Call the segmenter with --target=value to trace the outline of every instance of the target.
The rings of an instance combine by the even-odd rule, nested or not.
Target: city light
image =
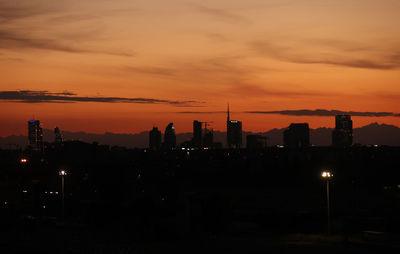
[[[334,176],[333,175],[329,170],[328,170],[324,170],[326,171],[323,171],[321,175],[323,176],[321,177],[328,179]]]
[[[65,170],[60,170],[59,173],[60,176],[64,176],[68,174],[67,173]]]
[[[27,163],[27,159],[25,158],[21,158],[20,162],[23,163]]]
[[[330,180],[333,176],[332,172],[329,170],[323,170],[321,174],[322,178],[325,179],[326,179],[326,184],[327,206],[327,212],[328,228],[328,232],[330,235],[331,231],[331,223],[330,198]]]

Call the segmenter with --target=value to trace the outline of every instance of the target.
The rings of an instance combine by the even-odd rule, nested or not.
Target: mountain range
[[[147,131],[135,134],[119,134],[107,132],[103,134],[94,134],[82,132],[74,132],[62,131],[65,141],[77,140],[90,143],[95,142],[112,146],[120,146],[130,148],[144,148],[148,147],[149,132]],[[354,138],[354,143],[364,145],[375,145],[400,146],[400,129],[398,126],[375,123],[370,124],[359,128],[353,128]],[[310,129],[310,143],[316,146],[331,146],[331,128],[318,128],[316,129]],[[283,133],[286,128],[274,129],[261,133],[243,132],[243,144],[246,144],[246,136],[250,134],[258,134],[268,137],[268,146],[283,144]],[[28,141],[27,136],[21,135],[12,135],[5,137],[0,137],[0,148],[6,149],[7,148],[26,147]],[[226,147],[226,132],[214,131],[214,142],[221,142],[224,147]],[[177,133],[177,144],[190,140],[193,133]],[[54,134],[52,130],[44,129],[44,140],[50,142],[54,142]]]

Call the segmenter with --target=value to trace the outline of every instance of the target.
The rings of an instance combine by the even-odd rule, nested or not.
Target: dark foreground
[[[301,150],[270,148],[259,150],[177,150],[166,152],[112,148],[78,142],[69,142],[57,147],[47,149],[43,155],[15,150],[0,150],[0,253],[233,253],[263,253],[271,251],[285,253],[304,251],[310,253],[331,253],[341,251],[370,252],[399,251],[400,245],[400,147],[354,147],[346,149],[336,149],[328,147],[312,147]],[[335,174],[330,183],[330,209],[332,216],[332,234],[327,236],[327,182],[320,177],[322,169],[331,169]],[[62,182],[59,173],[61,169],[69,172],[65,177],[65,207],[62,201]]]
[[[91,229],[69,223],[63,223],[55,221],[47,221],[33,229],[22,231],[15,228],[8,232],[2,231],[0,237],[0,253],[91,253],[95,254],[102,253],[122,253],[126,254],[133,253],[265,253],[269,252],[278,253],[292,253],[300,251],[306,253],[336,253],[344,251],[351,252],[383,253],[388,250],[396,254],[400,249],[400,235],[376,232],[362,232],[349,235],[305,234],[280,234],[253,232],[224,234],[216,235],[182,237],[178,239],[171,239],[167,236],[163,239],[153,239],[134,236],[127,234],[120,234],[117,229],[108,231]]]

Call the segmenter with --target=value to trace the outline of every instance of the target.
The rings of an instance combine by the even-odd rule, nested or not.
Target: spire
[[[230,119],[229,108],[229,102],[227,105],[227,120],[229,123]]]

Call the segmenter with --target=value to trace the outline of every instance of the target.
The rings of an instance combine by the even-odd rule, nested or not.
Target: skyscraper
[[[62,143],[63,141],[63,137],[61,132],[59,128],[57,127],[56,126],[54,130],[55,138],[55,143]]]
[[[292,123],[287,130],[284,131],[284,145],[291,148],[301,148],[308,147],[310,144],[309,125],[306,123]]]
[[[332,133],[332,145],[338,147],[348,147],[352,145],[353,141],[353,123],[350,115],[336,115],[335,120],[335,128]]]
[[[229,104],[228,103],[227,112],[227,143],[229,148],[240,148],[242,144],[242,122],[240,121],[234,120],[230,120]]]
[[[198,148],[200,148],[202,145],[202,123],[196,120],[194,120],[193,123],[193,131],[192,146]]]
[[[173,124],[174,123],[169,123],[167,127],[166,128],[164,135],[164,148],[167,149],[172,149],[176,147],[176,139],[175,128]]]
[[[43,149],[43,131],[39,120],[29,120],[28,123],[28,132],[29,146],[33,149],[42,151]]]
[[[152,150],[159,150],[161,147],[161,131],[159,131],[157,127],[153,127],[153,128],[149,133],[149,148]]]

